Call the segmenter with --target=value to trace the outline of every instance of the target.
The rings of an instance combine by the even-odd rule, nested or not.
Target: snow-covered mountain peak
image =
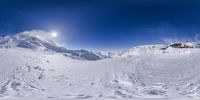
[[[55,43],[55,38],[51,36],[51,32],[49,32],[41,30],[33,30],[31,31],[25,31],[15,35],[15,36],[17,39],[26,40],[37,38],[46,42],[50,42]]]
[[[9,35],[1,38],[0,40],[0,44],[1,46],[18,47],[24,48],[37,49],[43,49],[41,50],[50,49],[46,46],[49,45],[57,47],[56,43],[53,38],[51,38],[49,34],[51,33],[45,31],[39,30],[34,30],[32,31],[27,31],[23,32],[13,35]]]
[[[0,47],[3,48],[23,48],[35,50],[50,51],[56,52],[59,53],[63,53],[65,56],[79,59],[96,60],[100,59],[100,57],[91,52],[84,50],[69,50],[63,47],[58,45],[58,44],[55,40],[51,35],[51,33],[44,31],[39,30],[36,30],[32,31],[26,31],[15,35],[11,35],[3,37],[0,40]]]

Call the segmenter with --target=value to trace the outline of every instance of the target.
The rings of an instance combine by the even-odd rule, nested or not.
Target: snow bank
[[[127,52],[120,53],[120,57],[115,57],[108,59],[104,59],[96,61],[84,60],[72,58],[61,53],[45,51],[37,51],[29,49],[16,48],[4,49],[0,49],[0,61],[1,59],[0,68],[1,66],[0,75],[0,99],[24,99],[30,98],[33,99],[53,99],[57,100],[74,99],[133,99],[138,98],[142,99],[153,98],[191,98],[200,98],[200,78],[199,76],[200,70],[199,66],[200,52],[199,48],[189,48],[185,49],[173,48],[167,48],[163,49],[163,46],[140,46],[127,51]]]

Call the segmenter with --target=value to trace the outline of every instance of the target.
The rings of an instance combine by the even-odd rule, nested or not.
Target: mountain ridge
[[[88,60],[99,60],[100,58],[100,57],[89,51],[83,50],[69,50],[64,47],[60,46],[59,46],[52,40],[41,36],[34,33],[38,33],[38,31],[33,31],[31,32],[27,32],[29,33],[23,32],[15,35],[2,37],[0,39],[0,46],[8,48],[11,47],[16,47],[29,49],[38,50],[51,51],[65,54],[67,56],[72,57],[70,56],[82,58]],[[43,36],[46,33],[42,33]],[[39,33],[41,33],[40,30]],[[30,34],[33,33],[35,34]]]
[[[142,53],[153,53],[158,54],[170,52],[169,50],[173,49],[196,48],[200,48],[200,44],[197,40],[197,42],[179,42],[166,45],[166,44],[145,45],[136,46],[132,48],[126,50],[115,52],[108,51],[106,52],[96,52],[84,50],[83,49],[79,50],[70,50],[65,48],[65,47],[58,45],[58,43],[51,37],[47,34],[51,34],[50,33],[43,31],[39,30],[36,30],[32,31],[26,31],[18,34],[5,36],[0,38],[0,47],[7,47],[5,48],[14,47],[25,48],[29,49],[38,50],[51,51],[55,52],[62,53],[66,56],[79,59],[94,60],[98,60],[107,58],[120,57],[128,57],[132,56],[139,55]]]

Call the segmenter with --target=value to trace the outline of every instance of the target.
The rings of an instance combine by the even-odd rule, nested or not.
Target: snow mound
[[[1,68],[0,77],[0,96],[12,95],[17,96],[23,96],[27,95],[33,91],[41,91],[40,85],[39,81],[44,79],[44,70],[42,67],[42,63],[38,57],[33,57],[32,54],[31,54],[25,50],[21,49],[17,50],[18,49],[14,50],[1,49],[0,51],[1,59],[2,63],[0,64]],[[23,50],[23,53],[21,53],[21,50]],[[9,59],[11,60],[6,60]]]
[[[3,75],[1,75],[1,80],[4,80],[0,82],[1,85],[0,90],[0,95],[3,96],[11,94],[14,95],[18,96],[21,95],[23,96],[27,94],[27,92],[36,91],[41,91],[41,89],[39,85],[38,81],[43,78],[43,69],[37,66],[36,67],[26,66],[27,67],[22,67],[14,69],[10,72],[3,73]]]

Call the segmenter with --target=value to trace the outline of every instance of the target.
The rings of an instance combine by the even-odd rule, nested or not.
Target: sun
[[[58,35],[58,33],[56,32],[52,32],[51,35],[53,37],[57,37]]]

